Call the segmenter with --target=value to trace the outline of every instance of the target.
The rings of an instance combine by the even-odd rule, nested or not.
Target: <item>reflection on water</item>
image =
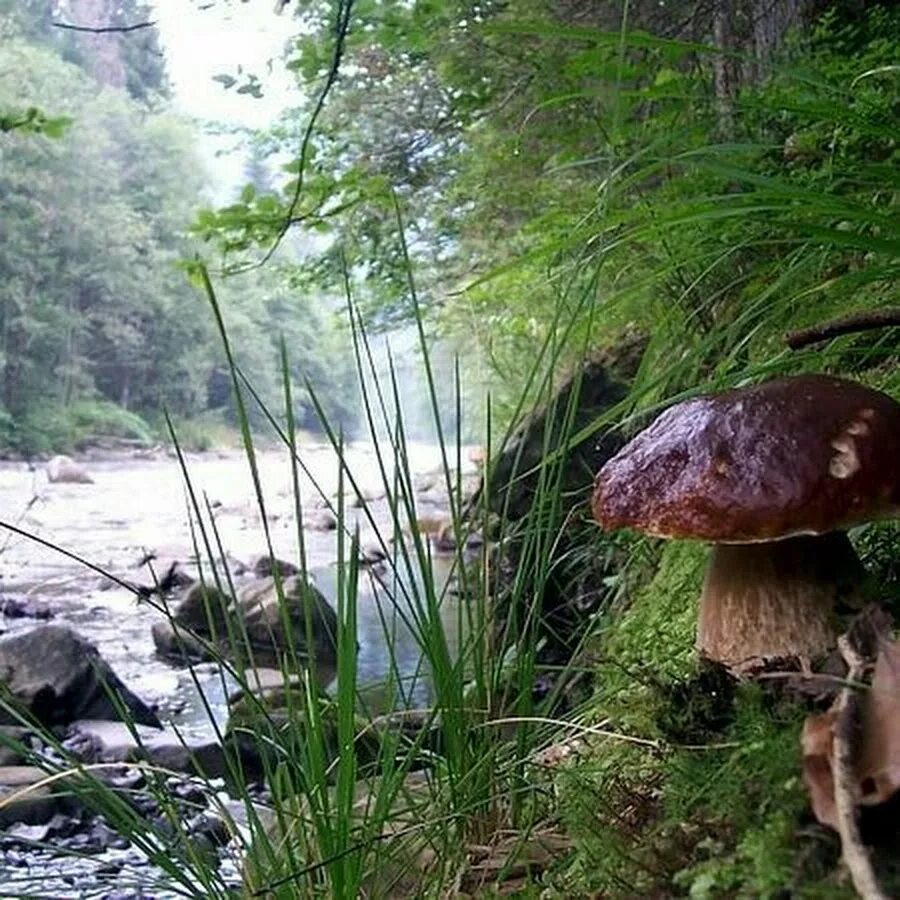
[[[419,572],[408,573],[400,563],[397,573],[386,568],[376,571],[362,570],[358,584],[357,627],[359,646],[357,663],[358,681],[370,712],[382,712],[386,701],[379,694],[378,687],[392,677],[403,693],[403,701],[406,706],[425,706],[430,702],[429,673],[423,667],[419,642],[413,634],[416,604],[425,605],[423,581]],[[459,641],[459,610],[456,596],[445,590],[453,567],[453,557],[433,556],[431,562],[431,575],[440,604],[440,616],[451,654],[456,654]],[[337,569],[333,566],[313,573],[316,585],[337,609]],[[391,658],[397,671],[391,671]]]

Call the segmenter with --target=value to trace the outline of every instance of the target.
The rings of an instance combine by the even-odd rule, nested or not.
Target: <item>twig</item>
[[[79,32],[98,34],[115,33],[128,33],[156,26],[156,21],[151,20],[137,23],[131,25],[115,26],[86,26],[63,22],[53,22],[52,25],[57,28]]]
[[[890,900],[880,888],[868,854],[862,842],[857,821],[857,809],[859,791],[854,764],[854,737],[859,717],[860,695],[852,683],[861,681],[865,670],[865,661],[846,636],[840,636],[838,643],[841,654],[849,669],[847,679],[850,683],[841,691],[836,704],[837,715],[833,729],[833,747],[832,770],[837,821],[841,842],[843,859],[850,873],[854,887],[863,900]]]
[[[789,349],[795,350],[845,334],[875,329],[900,326],[900,306],[876,311],[851,315],[818,325],[789,332],[784,336]]]
[[[353,7],[355,0],[339,0],[334,28],[335,34],[335,42],[329,67],[323,86],[316,100],[302,136],[299,153],[297,179],[287,212],[273,242],[261,258],[248,266],[242,267],[238,271],[245,271],[262,267],[272,258],[291,226],[298,221],[297,212],[306,182],[306,174],[310,150],[317,121],[324,108],[327,97],[337,81],[345,49],[346,40],[351,27]]]

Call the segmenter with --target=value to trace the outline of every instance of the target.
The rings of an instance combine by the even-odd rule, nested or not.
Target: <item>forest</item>
[[[229,382],[217,354],[218,345],[212,319],[183,273],[198,248],[191,228],[212,184],[193,148],[195,126],[167,110],[169,91],[161,52],[153,29],[126,41],[96,45],[96,36],[52,27],[55,4],[9,1],[0,10],[5,72],[0,89],[2,117],[2,246],[0,448],[25,455],[70,449],[93,439],[115,437],[150,442],[165,435],[164,409],[175,419],[199,423],[186,437],[208,443],[228,418]],[[321,292],[311,293],[293,286],[291,275],[275,271],[292,256],[287,248],[270,267],[247,278],[235,277],[225,289],[234,337],[245,349],[240,363],[266,397],[277,398],[279,334],[290,341],[307,374],[329,397],[336,417],[353,417],[352,371],[341,363],[338,307]],[[111,9],[121,22],[148,20],[149,8],[141,3],[99,5],[92,13],[105,23]],[[250,155],[246,163],[248,183],[263,187],[268,174]]]
[[[283,110],[263,129],[200,120],[180,112],[157,0],[0,0],[0,455],[12,474],[62,452],[116,470],[96,448],[165,456],[183,482],[188,524],[177,551],[128,535],[153,577],[125,568],[121,549],[102,546],[103,517],[81,547],[66,544],[37,488],[13,495],[26,511],[0,517],[8,532],[58,549],[130,598],[146,650],[193,691],[215,751],[199,750],[171,696],[148,708],[116,677],[99,714],[50,718],[5,675],[0,693],[0,748],[74,787],[82,829],[100,824],[148,861],[154,875],[117,861],[132,893],[106,895],[103,876],[71,869],[83,896],[324,897],[881,898],[900,895],[900,647],[893,635],[900,610],[900,147],[900,7],[870,0],[409,0],[183,1],[199,14],[278,22],[290,32],[277,59],[226,67],[211,77],[221,94],[253,102],[276,92],[276,69],[291,85]],[[1,854],[59,852],[51,826],[8,818],[0,765]],[[225,193],[197,149],[203,132],[238,135],[243,175]],[[194,488],[210,449],[249,470],[248,502]],[[44,589],[0,544],[0,599],[18,584],[28,606]],[[115,758],[93,719],[125,721],[135,753]],[[113,760],[139,770],[141,806],[98,770]],[[140,728],[173,728],[188,761],[178,768]],[[63,590],[45,595],[54,628],[83,624]],[[146,502],[173,543],[175,514]],[[93,610],[100,587],[71,602]],[[285,482],[270,494],[277,451]],[[386,659],[372,677],[373,644]],[[262,556],[249,564],[250,531]]]

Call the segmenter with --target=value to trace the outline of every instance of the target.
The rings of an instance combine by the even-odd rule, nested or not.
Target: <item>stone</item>
[[[327,510],[320,510],[311,513],[304,517],[304,527],[310,530],[317,531],[332,531],[337,529],[337,520],[333,514]]]
[[[360,555],[360,562],[366,566],[376,566],[386,560],[387,556],[383,548],[379,545],[373,543],[361,548]]]
[[[155,622],[151,628],[151,635],[158,654],[169,661],[182,665],[208,661],[215,658],[215,654],[211,650],[209,643],[204,641],[189,630],[190,626],[181,626],[169,621]]]
[[[19,765],[25,762],[26,756],[26,750],[25,741],[31,733],[31,729],[14,725],[2,725],[0,729],[0,766],[6,766]]]
[[[336,637],[338,623],[336,613],[322,594],[302,576],[296,575],[282,581],[282,594],[287,616],[279,599],[277,586],[274,579],[263,579],[260,583],[251,585],[239,592],[238,603],[248,638],[252,647],[256,664],[279,668],[283,657],[292,645],[297,654],[302,657],[314,653],[317,660],[326,663],[336,661]],[[307,613],[309,613],[313,647],[307,646]],[[285,618],[291,630],[290,638],[285,630]]]
[[[227,766],[223,749],[216,741],[196,741],[182,738],[170,727],[159,730],[135,725],[134,731],[123,723],[93,720],[79,720],[70,726],[63,746],[87,762],[128,762],[147,761],[162,768],[177,772],[199,775],[206,778],[219,778],[226,774]]]
[[[40,768],[30,766],[0,766],[0,828],[16,823],[35,826],[49,823],[55,814],[64,813],[74,805],[67,796],[62,793],[62,782],[58,780],[50,784],[43,784],[49,774]]]
[[[85,468],[67,456],[59,455],[51,458],[47,465],[47,472],[48,480],[53,483],[93,483],[93,479]]]
[[[297,741],[310,726],[307,707],[310,701],[305,687],[298,681],[259,693],[242,693],[234,696],[229,705],[229,716],[225,740],[239,750],[248,778],[260,777],[283,759],[285,753],[292,753]],[[322,731],[323,751],[329,763],[336,759],[341,751],[338,741],[338,709],[336,701],[320,691],[315,699],[318,705],[318,726]],[[369,718],[355,713],[353,750],[360,766],[372,766],[378,760],[381,749],[381,737]]]
[[[364,508],[367,504],[372,503],[383,498],[385,495],[383,491],[369,488],[363,488],[354,495],[351,502],[351,506],[355,508]]]
[[[321,593],[299,574],[281,578],[283,603],[279,600],[278,585],[273,577],[251,579],[238,590],[236,600],[214,587],[197,583],[188,589],[176,605],[171,620],[153,624],[152,635],[158,652],[168,658],[184,662],[215,660],[223,657],[237,663],[245,662],[251,651],[255,665],[279,667],[292,646],[301,660],[314,653],[323,666],[332,665],[336,658],[337,617],[333,609]],[[308,610],[311,620],[313,647],[307,647],[306,616]]]
[[[0,613],[7,618],[15,619],[20,618],[29,618],[41,620],[47,620],[54,617],[54,612],[46,601],[33,598],[19,598],[5,597],[0,599]]]
[[[188,834],[192,836],[203,836],[215,847],[224,847],[230,842],[232,835],[230,828],[224,818],[214,813],[208,812],[201,812],[186,823]]]
[[[268,556],[261,556],[254,561],[252,568],[252,573],[259,578],[264,578],[273,577],[277,570],[280,577],[285,578],[299,574],[300,570],[297,566],[290,562]]]
[[[0,687],[3,693],[46,727],[64,725],[81,718],[119,720],[119,711],[109,695],[114,694],[135,723],[157,727],[162,726],[154,711],[122,683],[91,642],[66,625],[52,623],[0,638]],[[0,724],[19,724],[11,712],[0,708]]]

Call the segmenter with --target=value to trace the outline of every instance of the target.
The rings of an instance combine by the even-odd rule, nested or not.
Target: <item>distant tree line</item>
[[[191,125],[166,112],[169,90],[157,33],[152,27],[126,34],[96,34],[53,27],[56,21],[95,26],[149,20],[153,10],[139,0],[62,3],[51,0],[0,0],[0,147],[0,452],[47,452],[103,436],[155,438],[163,434],[163,409],[179,420],[227,421],[231,404],[221,349],[207,302],[189,283],[180,264],[197,252],[188,229],[206,193],[207,178],[192,147],[197,135]],[[242,369],[266,401],[281,410],[279,338],[286,336],[301,423],[315,428],[315,415],[301,379],[309,378],[319,391],[330,414],[348,424],[354,417],[356,393],[333,305],[295,286],[278,271],[278,259],[268,268],[223,282],[221,300]]]

